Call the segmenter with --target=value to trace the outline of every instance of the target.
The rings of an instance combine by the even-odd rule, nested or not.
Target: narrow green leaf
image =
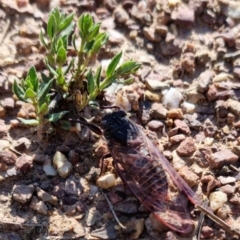
[[[34,66],[33,66],[29,69],[28,74],[29,78],[30,77],[31,82],[33,86],[34,91],[36,92],[38,89],[38,85],[39,83],[36,70]]]
[[[71,69],[74,63],[75,59],[76,58],[72,58],[69,64],[68,65],[68,66],[64,72],[63,73],[64,75],[68,74],[68,73]]]
[[[68,113],[70,111],[64,111],[57,113],[49,114],[48,117],[49,122],[55,122],[61,119],[64,115]]]
[[[72,14],[67,17],[60,23],[59,28],[59,29],[57,30],[62,31],[69,27],[70,26],[74,16],[74,14]]]
[[[60,22],[62,18],[62,16],[63,15],[60,11],[59,8],[56,8],[51,12],[54,16],[57,24],[58,26]]]
[[[57,53],[57,55],[56,62],[60,65],[66,64],[65,63],[67,58],[67,54],[66,51],[63,46],[61,47],[60,48]]]
[[[99,68],[98,66],[98,68],[95,75],[95,81],[97,89],[99,89],[100,85],[100,81],[102,68],[101,64]]]
[[[66,50],[68,47],[68,36],[62,36],[61,38],[63,42],[63,46]]]
[[[141,64],[139,64],[134,61],[130,61],[132,60],[128,61],[122,64],[120,67],[116,69],[116,74],[121,75],[127,74],[134,73],[140,68]]]
[[[47,29],[47,34],[51,40],[53,37],[55,32],[56,22],[55,15],[54,17],[53,13],[51,13],[49,19],[48,18]]]
[[[45,101],[45,99],[51,88],[52,82],[53,84],[54,79],[51,80],[47,83],[45,84],[43,88],[42,88],[40,92],[37,93],[37,102],[38,100],[40,107]]]
[[[25,99],[29,98],[33,98],[36,97],[36,93],[30,88],[28,88],[25,93],[24,97]]]
[[[106,76],[107,78],[111,76],[114,72],[116,68],[119,63],[120,60],[122,56],[122,52],[119,53],[113,58],[108,67],[106,71]]]
[[[93,23],[93,19],[91,15],[87,13],[88,14],[82,14],[79,19],[78,22],[78,27],[81,33],[81,38],[86,39],[90,29],[92,27]]]
[[[76,36],[77,35],[73,34],[72,41],[72,45],[73,45],[75,50],[77,51],[76,42]]]
[[[51,77],[49,77],[43,72],[41,72],[41,78],[44,83],[48,83],[51,79]]]
[[[51,74],[56,77],[58,76],[57,72],[48,64],[46,64],[47,67]]]
[[[95,87],[95,83],[93,74],[91,69],[90,69],[86,77],[87,79],[87,88],[90,95],[94,92]]]
[[[29,69],[28,73],[28,77],[29,75],[31,80],[35,80],[37,77],[37,75],[36,70],[34,66],[33,66]]]
[[[25,90],[29,88],[34,89],[34,85],[33,85],[31,80],[30,77],[31,76],[27,76],[25,80],[24,79],[24,84]]]
[[[27,125],[31,125],[35,126],[39,124],[39,121],[36,119],[26,119],[19,117],[17,118],[23,123]]]
[[[46,102],[44,102],[41,106],[38,111],[38,114],[45,113],[47,113],[48,109],[48,106]]]
[[[106,43],[108,39],[108,35],[105,33],[100,33],[96,38],[91,50],[90,54],[97,54],[102,46]]]
[[[98,24],[94,24],[89,30],[89,32],[86,38],[86,41],[91,41],[96,37],[99,32],[99,30],[101,25],[99,22]]]
[[[24,92],[23,88],[19,85],[18,85],[16,80],[15,79],[13,85],[12,90],[13,92],[18,98],[19,99],[25,102],[26,102],[26,99],[24,97]]]
[[[48,45],[45,38],[44,37],[43,31],[41,29],[39,37],[40,39],[41,44],[46,48],[48,48]]]
[[[67,36],[67,37],[73,32],[74,26],[74,22],[72,22],[69,26],[60,32],[59,37]]]
[[[125,85],[129,85],[133,83],[134,82],[134,78],[129,78],[123,81],[124,86]]]
[[[89,53],[91,50],[94,44],[94,40],[90,42],[87,42],[84,46],[84,51],[85,53]]]
[[[59,38],[57,42],[56,50],[58,51],[63,45],[63,42],[62,38]]]

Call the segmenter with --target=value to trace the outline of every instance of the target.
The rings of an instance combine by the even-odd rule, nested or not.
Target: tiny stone
[[[136,214],[138,211],[138,202],[136,200],[128,199],[127,200],[117,203],[119,204],[114,205],[114,210],[120,212],[124,214]]]
[[[219,190],[225,193],[229,196],[230,196],[235,193],[235,192],[237,188],[237,186],[235,185],[226,184],[226,185],[220,187]]]
[[[175,109],[170,109],[167,114],[167,117],[173,119],[182,119],[183,117],[183,113],[181,109],[179,108],[173,108]]]
[[[159,102],[161,100],[162,96],[161,92],[155,92],[148,90],[147,90],[143,93],[145,94],[145,98],[150,101],[154,101],[152,102],[156,101]]]
[[[56,167],[59,174],[62,178],[66,178],[70,174],[72,169],[72,165],[67,159],[64,154],[60,153],[62,152],[57,151],[54,156],[53,161],[54,166]]]
[[[32,163],[33,157],[23,154],[23,155],[18,158],[15,164],[17,170],[22,173],[26,173],[30,171],[30,170],[33,166]]]
[[[102,188],[105,189],[109,188],[115,185],[115,181],[116,179],[114,174],[110,173],[106,174],[102,176],[100,176],[97,180],[97,185]]]
[[[214,237],[214,232],[213,228],[212,228],[208,226],[203,226],[201,232],[201,239],[205,239]]]
[[[211,193],[209,198],[210,202],[210,206],[213,211],[215,211],[221,207],[222,207],[225,202],[227,202],[227,194],[220,191],[215,192]]]
[[[125,23],[126,23],[129,18],[129,15],[128,14],[123,8],[119,7],[115,9],[114,14],[114,15],[116,22],[124,24]]]
[[[236,155],[231,151],[227,149],[226,149],[219,151],[210,155],[209,162],[211,168],[219,168],[227,164],[232,164],[236,162],[238,160],[238,156]]]
[[[177,134],[179,135],[175,135],[171,137],[169,138],[171,139],[169,139],[172,144],[176,144],[183,141],[186,137],[184,134]]]
[[[155,29],[146,27],[144,27],[143,30],[144,37],[148,40],[154,42],[159,42],[161,41],[161,37],[155,32]]]
[[[231,197],[229,201],[233,204],[238,205],[240,204],[240,195],[239,197],[236,193],[235,195]]]
[[[45,161],[43,165],[43,169],[44,173],[48,176],[57,176],[57,172],[53,166],[50,159],[49,159]]]
[[[154,102],[151,107],[150,112],[151,117],[155,119],[166,119],[167,115],[167,111],[168,113],[167,109],[164,108],[161,103],[158,103]]]
[[[182,27],[187,28],[192,27],[194,23],[195,17],[194,13],[194,9],[192,9],[186,6],[182,5],[180,5],[177,9],[172,12],[171,17],[175,22],[177,24]]]
[[[169,89],[164,95],[162,99],[162,104],[168,108],[168,109],[171,108],[178,108],[180,104],[181,100],[182,102],[183,97],[182,93],[176,88],[173,88],[173,87]]]
[[[184,121],[177,119],[174,121],[175,128],[176,126],[180,131],[181,132],[187,135],[190,135],[191,131],[189,127]]]
[[[163,123],[160,121],[155,120],[151,120],[147,125],[149,129],[155,131],[159,129],[164,127]]]
[[[199,180],[199,178],[191,169],[186,166],[185,166],[178,171],[179,174],[186,182],[191,188],[197,185]]]
[[[180,157],[175,150],[174,152],[173,150],[172,157],[172,164],[175,170],[177,171],[179,170],[186,165],[186,162],[182,159]]]
[[[75,177],[76,176],[69,176],[65,181],[65,192],[67,195],[80,196],[81,192],[82,194],[83,189],[84,185],[83,187],[80,183],[80,179]]]
[[[227,177],[219,176],[218,179],[221,183],[223,185],[227,184],[234,183],[236,182],[236,178],[234,177],[229,176]]]
[[[85,218],[86,226],[90,227],[94,225],[95,225],[96,222],[100,220],[101,216],[99,211],[94,207],[92,209],[91,207],[87,213],[86,212]]]
[[[209,70],[204,70],[206,71],[202,72],[198,78],[198,81],[197,90],[202,93],[206,91],[213,77],[213,71]]]
[[[8,165],[4,164],[6,163],[1,163],[0,161],[0,172],[4,172],[8,169]]]
[[[48,209],[46,205],[43,201],[39,201],[36,197],[33,196],[30,206],[30,208],[36,211],[41,214],[46,215],[48,215]]]
[[[1,105],[5,108],[10,109],[14,109],[14,102],[13,98],[7,97],[9,98],[6,98],[1,101]]]
[[[1,139],[7,136],[8,130],[8,128],[4,121],[0,120],[0,139]]]
[[[232,111],[236,116],[240,117],[240,102],[236,100],[230,99],[228,99],[227,104],[228,107],[230,111]]]
[[[23,138],[19,138],[15,143],[14,141],[14,148],[18,151],[24,151],[29,149],[31,145],[31,141],[27,138],[25,137],[21,137]]]
[[[160,91],[165,90],[170,88],[169,84],[159,81],[160,80],[151,79],[151,74],[150,76],[146,78],[146,85],[149,90],[156,91]]]
[[[187,137],[179,146],[176,150],[179,155],[182,156],[189,156],[195,152],[196,150],[196,148],[193,140],[192,137]]]
[[[38,197],[44,202],[50,203],[50,204],[54,206],[58,206],[58,200],[56,196],[53,196],[41,189],[42,188],[37,187],[36,189]]]
[[[6,114],[6,111],[4,107],[0,105],[0,118],[4,118]]]
[[[23,103],[23,104],[20,109],[18,113],[17,112],[17,117],[20,117],[26,119],[36,118],[36,114],[35,109],[33,105],[29,103]]]
[[[6,151],[1,151],[0,154],[0,162],[10,165],[16,164],[15,163],[17,159],[17,156],[13,153],[9,151],[5,150]]]
[[[24,204],[30,201],[35,190],[34,186],[30,185],[25,185],[15,184],[13,188],[13,192],[12,195],[14,200],[23,204]]]

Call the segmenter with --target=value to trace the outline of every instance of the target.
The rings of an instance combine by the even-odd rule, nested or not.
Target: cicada
[[[124,183],[128,186],[139,201],[150,211],[154,214],[157,219],[173,230],[182,233],[191,233],[194,227],[186,205],[187,201],[187,197],[193,204],[201,204],[201,202],[196,195],[183,179],[179,175],[160,151],[147,136],[146,136],[141,127],[135,124],[129,119],[127,117],[125,112],[121,110],[105,115],[102,120],[101,125],[105,137],[107,141],[108,147],[113,159],[113,164],[116,171]]]
[[[113,160],[113,164],[116,172],[122,180],[130,189],[139,201],[150,211],[154,214],[157,219],[170,228],[175,231],[183,233],[189,233],[193,231],[194,226],[189,214],[186,203],[188,198],[194,204],[200,204],[200,201],[192,190],[173,168],[161,152],[145,134],[140,126],[137,125],[127,118],[126,111],[118,110],[111,113],[107,113],[102,119],[101,126],[103,130],[103,134],[107,141],[108,148]],[[72,120],[70,121],[79,122],[88,126],[93,131],[99,135],[101,131],[97,127],[83,120]]]
[[[146,135],[143,130],[142,127],[132,122],[124,111],[119,110],[111,113],[107,113],[102,119],[101,126],[103,130],[103,134],[107,140],[108,148],[113,159],[113,164],[116,171],[122,180],[130,189],[136,197],[149,211],[153,213],[158,220],[173,230],[181,233],[188,234],[192,232],[194,228],[187,206],[188,199],[204,213],[230,233],[240,236],[239,232],[229,226],[223,221],[213,214],[211,209],[204,205],[202,201],[198,198],[194,192],[180,176],[160,151]],[[102,134],[102,131],[96,126],[84,120],[75,120],[71,119],[70,121],[79,122],[88,126],[93,131],[98,134]]]

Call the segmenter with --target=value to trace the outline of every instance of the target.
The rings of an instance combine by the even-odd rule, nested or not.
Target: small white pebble
[[[115,181],[116,181],[115,175],[111,173],[107,173],[106,175],[100,176],[97,180],[97,185],[102,188],[105,189],[109,188],[115,185]]]
[[[216,192],[211,193],[209,198],[210,202],[210,208],[214,211],[215,211],[223,206],[224,203],[227,202],[227,194],[220,191],[216,191]]]
[[[178,89],[174,88],[170,88],[170,90],[163,96],[162,101],[163,105],[167,107],[168,108],[178,108],[180,103],[183,98],[182,94]]]

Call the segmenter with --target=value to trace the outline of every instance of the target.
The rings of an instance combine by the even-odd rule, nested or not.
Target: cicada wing
[[[174,184],[179,190],[180,191],[185,193],[185,194],[192,203],[194,204],[203,205],[202,200],[199,199],[194,192],[182,178],[170,164],[169,162],[156,146],[153,143],[153,142],[148,139],[145,135],[141,129],[139,129],[139,134],[144,143],[145,147],[146,145],[149,150],[149,153],[151,157],[151,159],[156,159],[161,162],[159,163],[161,164],[163,169],[170,175],[170,177]]]
[[[169,176],[163,168],[160,161],[148,156],[144,156],[140,149],[136,149],[129,147],[116,147],[110,150],[113,157],[116,170],[118,174],[128,186],[134,194],[145,206],[151,212],[162,222],[170,228],[178,232],[187,233],[191,232],[193,228],[193,224],[189,216],[186,206],[186,202],[182,193],[176,192],[173,195],[169,193],[169,183],[171,180]]]

